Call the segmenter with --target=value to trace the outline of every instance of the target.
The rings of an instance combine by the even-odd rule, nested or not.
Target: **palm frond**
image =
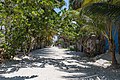
[[[90,14],[97,15],[105,17],[108,17],[115,20],[119,20],[120,18],[120,6],[116,5],[114,5],[106,3],[93,3],[92,5],[88,6],[85,8],[86,12],[86,13],[92,15]]]
[[[70,5],[74,11],[75,10],[81,8],[81,3],[82,5],[83,0],[70,0]]]

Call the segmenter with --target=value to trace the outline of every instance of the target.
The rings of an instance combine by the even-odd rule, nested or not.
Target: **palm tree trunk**
[[[119,55],[120,53],[120,24],[119,22],[118,29],[118,40],[119,48],[118,46],[119,50]]]
[[[111,55],[112,61],[112,65],[117,65],[117,61],[115,55],[115,45],[113,39],[112,39],[110,40],[109,41],[109,51]]]
[[[112,65],[117,65],[117,61],[115,55],[115,47],[114,40],[112,34],[112,22],[109,18],[108,23],[108,32],[109,40],[108,38],[109,46],[109,51],[111,55],[112,61]]]

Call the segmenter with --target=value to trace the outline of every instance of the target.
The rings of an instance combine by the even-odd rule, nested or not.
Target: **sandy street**
[[[67,49],[62,49],[55,47],[50,47],[52,48],[48,48],[36,50],[30,53],[30,55],[28,56],[17,58],[19,57],[14,58],[14,60],[8,61],[4,62],[6,63],[1,64],[0,69],[0,80],[89,80],[87,79],[96,80],[119,80],[120,78],[120,71],[116,70],[110,70],[105,68],[110,65],[109,61],[102,59],[97,60],[93,62],[94,61],[91,61],[85,57],[84,58],[84,54],[79,52],[68,51]],[[117,71],[118,73],[115,72]]]

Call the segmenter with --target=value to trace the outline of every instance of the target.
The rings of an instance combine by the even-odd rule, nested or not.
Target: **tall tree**
[[[23,51],[25,53],[29,53],[33,46],[31,45],[36,44],[37,46],[41,43],[45,43],[45,40],[47,44],[52,41],[52,38],[56,32],[55,30],[59,21],[59,15],[55,13],[54,8],[57,7],[61,6],[63,3],[62,4],[53,0],[15,0],[1,0],[0,3],[0,17],[1,21],[0,22],[2,24],[0,25],[5,27],[5,36],[4,34],[5,42],[3,44],[5,50],[7,54],[14,57],[15,54],[16,56],[17,51]],[[46,46],[45,44],[43,45]],[[54,24],[55,23],[57,24]]]
[[[104,34],[102,35],[106,36],[107,40],[108,38],[109,46],[109,50],[111,54],[112,59],[112,63],[113,65],[117,64],[117,61],[115,57],[115,48],[114,39],[112,35],[112,25],[114,20],[115,22],[118,18],[120,14],[120,10],[119,12],[120,6],[114,5],[107,3],[95,3],[90,6],[88,6],[88,9],[87,9],[89,13],[96,15],[98,15],[102,17],[104,17],[102,16],[106,17],[107,26],[105,26],[107,30],[108,33],[104,32]]]
[[[105,26],[107,30],[108,28],[108,34],[106,34],[106,33],[105,31],[103,35],[105,35],[109,42],[109,48],[111,55],[112,59],[112,63],[113,65],[118,63],[117,62],[117,61],[115,57],[115,49],[114,40],[112,36],[112,22],[118,20],[120,16],[119,17],[120,13],[120,5],[119,7],[120,1],[118,0],[84,0],[80,1],[82,0],[76,0],[80,2],[81,2],[81,6],[80,6],[76,8],[75,9],[82,8],[84,9],[84,7],[87,7],[87,11],[90,15],[90,13],[94,15],[98,15],[103,16],[107,18],[106,20],[106,24],[107,24],[109,25]],[[71,5],[73,6],[77,6],[73,4]],[[75,8],[73,7],[73,9]],[[103,3],[104,2],[106,3]]]

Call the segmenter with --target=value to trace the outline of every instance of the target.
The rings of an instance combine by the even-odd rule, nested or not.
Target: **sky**
[[[66,8],[68,11],[69,7],[69,0],[63,0],[65,1],[65,5],[61,8],[55,8],[54,10],[58,13],[62,10]]]
[[[54,10],[58,13],[62,10],[66,8],[68,11],[69,7],[69,0],[63,0],[65,1],[65,5],[61,8],[55,8]],[[53,39],[53,42],[57,41],[58,39],[57,35],[55,35]]]

